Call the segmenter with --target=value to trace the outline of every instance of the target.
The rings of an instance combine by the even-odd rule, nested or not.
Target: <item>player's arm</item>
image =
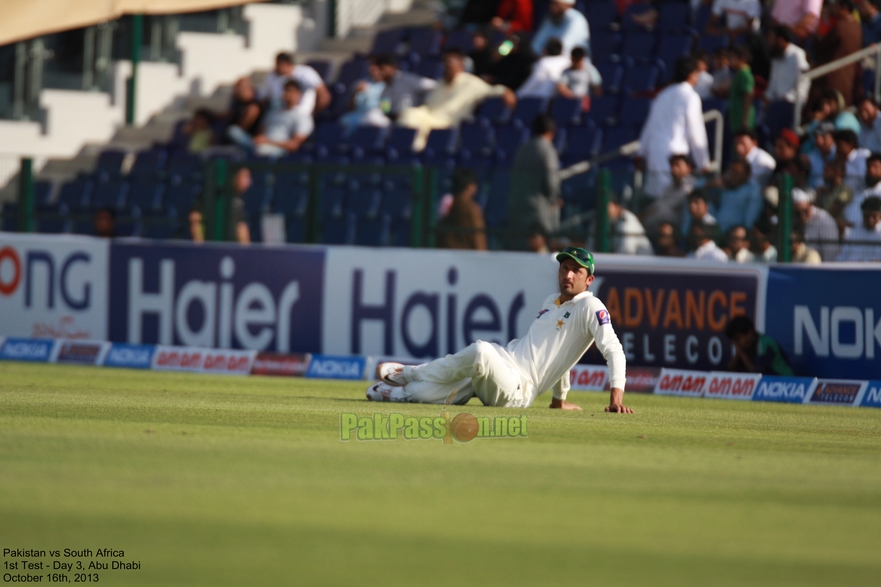
[[[612,326],[607,309],[602,305],[598,311],[596,306],[589,308],[588,327],[594,336],[597,349],[601,352],[607,363],[609,372],[610,392],[610,404],[605,408],[605,412],[624,413],[633,413],[632,409],[623,404],[623,399],[625,383],[626,359],[622,346]]]
[[[554,409],[571,410],[580,411],[583,409],[579,406],[565,401],[570,387],[570,375],[568,371],[554,386],[552,389],[553,396],[549,408]]]

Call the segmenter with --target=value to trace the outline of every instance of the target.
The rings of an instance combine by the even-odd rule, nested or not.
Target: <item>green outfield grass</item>
[[[216,377],[123,370],[0,363],[0,548],[124,550],[126,560],[141,562],[141,571],[102,571],[101,586],[464,585],[876,586],[881,576],[881,410],[783,405],[629,395],[627,400],[638,412],[631,416],[603,414],[605,394],[570,393],[584,413],[548,411],[548,395],[527,411],[488,409],[474,403],[450,411],[483,415],[528,414],[528,438],[445,445],[438,441],[340,442],[340,412],[438,415],[434,406],[368,403],[362,398],[365,385],[297,379]]]

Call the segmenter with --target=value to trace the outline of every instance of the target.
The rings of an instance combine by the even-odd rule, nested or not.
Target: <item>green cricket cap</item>
[[[567,247],[556,255],[556,260],[560,262],[567,258],[571,258],[580,265],[587,269],[589,275],[594,275],[595,269],[595,265],[593,255],[585,249],[577,247]]]

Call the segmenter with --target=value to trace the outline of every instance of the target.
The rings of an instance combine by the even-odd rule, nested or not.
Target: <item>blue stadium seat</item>
[[[653,5],[645,3],[632,3],[627,6],[624,13],[621,18],[621,29],[626,32],[637,32],[647,30],[646,27],[634,21],[633,16],[642,15],[654,9]]]
[[[619,118],[619,126],[641,129],[647,118],[651,107],[652,98],[629,96],[624,99],[621,106]]]
[[[400,45],[404,39],[404,30],[397,28],[378,32],[374,37],[371,54],[379,54],[398,55]]]
[[[196,203],[201,193],[202,188],[201,184],[191,181],[185,181],[178,178],[174,177],[170,180],[166,189],[163,208],[173,207],[178,210],[186,212]]]
[[[309,173],[281,172],[275,175],[274,192],[272,200],[272,210],[287,217],[291,216],[302,218],[306,216],[309,198]]]
[[[615,150],[628,143],[638,140],[640,129],[636,128],[629,128],[619,127],[606,130],[604,134],[602,152],[607,153]]]
[[[505,103],[503,99],[499,97],[494,97],[488,99],[481,103],[476,112],[476,118],[481,121],[485,121],[492,125],[496,126],[506,124],[511,117],[511,111]]]
[[[197,155],[186,153],[178,153],[169,158],[167,172],[168,177],[172,179],[176,177],[184,181],[188,181],[201,179],[203,172],[203,163]]]
[[[391,246],[400,247],[410,247],[412,242],[411,227],[411,221],[409,220],[394,222],[392,225],[392,232],[390,240]]]
[[[612,126],[616,123],[621,99],[617,96],[611,95],[604,95],[592,98],[590,110],[587,113],[587,118],[595,122],[598,127]]]
[[[369,126],[359,126],[349,138],[348,143],[354,160],[361,160],[370,155],[377,155],[383,152],[383,148],[388,134],[388,128]]]
[[[510,171],[504,170],[497,170],[493,175],[489,187],[489,196],[484,213],[487,227],[496,228],[505,226],[506,220],[508,197],[510,189]]]
[[[337,154],[346,150],[341,148],[345,143],[345,128],[340,124],[336,122],[324,122],[317,126],[317,127],[309,139],[313,146],[315,158],[320,161],[325,161],[331,159],[333,155]]]
[[[342,91],[342,93],[346,93],[351,85],[355,82],[368,78],[368,71],[369,63],[367,59],[359,57],[354,57],[342,64],[335,85],[335,91]]]
[[[595,63],[601,63],[611,56],[621,54],[622,35],[617,32],[600,30],[595,33],[591,30],[592,61]]]
[[[136,156],[135,160],[129,173],[130,176],[141,178],[147,176],[154,176],[164,171],[167,161],[167,152],[163,150],[155,150],[140,151]]]
[[[599,154],[600,143],[602,138],[602,133],[599,133],[592,124],[581,126],[568,128],[566,131],[566,146],[563,161],[566,166],[592,159]]]
[[[95,171],[96,175],[106,175],[109,177],[118,177],[121,173],[122,164],[127,154],[126,151],[110,150],[100,152]]]
[[[511,119],[515,126],[518,124],[528,129],[532,127],[533,122],[538,115],[546,113],[548,109],[548,101],[542,98],[532,97],[527,97],[518,100]]]
[[[331,80],[330,76],[332,69],[332,62],[321,60],[311,60],[306,63],[307,65],[315,70],[326,84],[329,84]]]
[[[512,164],[517,151],[524,143],[528,141],[530,134],[528,129],[512,125],[507,125],[497,129],[496,152],[496,158],[499,164],[509,166]]]
[[[710,97],[702,99],[703,111],[708,112],[712,110],[719,110],[724,116],[727,115],[728,101],[723,98]]]
[[[463,123],[460,128],[460,153],[466,154],[466,158],[489,157],[494,153],[495,139],[493,127],[478,123]]]
[[[621,89],[625,70],[623,62],[620,58],[614,56],[606,59],[596,66],[602,78],[603,94],[617,94]]]
[[[104,181],[99,180],[95,182],[94,187],[90,201],[90,206],[93,210],[108,207],[118,210],[124,207],[127,194],[129,190],[129,183],[122,180],[118,179],[108,179]]]
[[[71,220],[69,230],[72,234],[94,236],[95,234],[93,221],[91,217],[79,217]]]
[[[657,25],[658,30],[664,33],[678,33],[685,32],[689,29],[689,25],[691,18],[691,8],[688,3],[678,2],[666,2],[659,5],[659,17]]]
[[[373,218],[357,218],[354,244],[361,246],[383,246],[389,241],[391,229],[391,218],[386,213]]]
[[[166,240],[176,238],[182,234],[182,229],[181,222],[175,217],[159,217],[145,219],[142,226],[141,235],[144,238],[157,239]]]
[[[727,35],[715,35],[703,34],[698,37],[697,49],[705,52],[712,56],[715,51],[727,48],[729,44],[729,39]]]
[[[57,203],[65,205],[70,211],[79,211],[87,208],[93,187],[93,182],[83,177],[78,177],[65,183],[61,187]]]
[[[650,60],[654,58],[655,49],[658,42],[658,35],[650,32],[628,32],[625,36],[623,44],[622,53],[627,56],[636,60]]]
[[[385,146],[385,157],[390,163],[410,163],[415,156],[412,148],[416,133],[415,129],[397,126],[392,128]]]
[[[420,76],[431,79],[438,80],[442,77],[444,68],[443,62],[438,59],[429,59],[427,58],[420,61],[413,66],[412,71]]]
[[[286,220],[286,242],[291,243],[302,243],[306,242],[306,226],[307,222],[304,218],[288,217]]]
[[[35,228],[37,233],[44,233],[59,234],[68,232],[70,227],[70,223],[69,219],[58,214],[54,214],[43,216],[38,214],[35,220]]]
[[[691,54],[693,43],[693,37],[687,34],[663,34],[660,40],[657,53],[658,57],[665,67],[662,82],[671,78],[674,70],[676,61],[681,57]]]
[[[768,104],[764,114],[763,125],[767,128],[771,141],[775,140],[783,129],[791,127],[794,117],[794,104],[784,101],[776,101]]]
[[[409,50],[410,60],[414,62],[420,61],[426,58],[432,58],[440,55],[441,43],[443,39],[442,33],[432,27],[424,27],[411,30],[409,41]]]
[[[700,36],[704,36],[704,32],[712,16],[712,4],[707,4],[701,3],[696,12],[694,17],[693,24],[694,27]]]
[[[127,203],[128,208],[137,207],[144,213],[150,214],[160,210],[162,200],[162,196],[165,188],[163,184],[156,180],[151,178],[144,178],[131,182],[131,187],[128,194]]]
[[[0,230],[10,232],[18,231],[18,214],[19,210],[17,202],[6,202],[2,207],[1,215],[2,213],[2,223],[0,223]]]
[[[400,177],[387,179],[383,182],[383,195],[380,206],[380,213],[389,215],[395,223],[410,219],[412,210],[413,189],[411,180]]]
[[[334,244],[338,245],[353,244],[355,240],[356,223],[357,221],[354,213],[348,212],[336,217],[329,218],[323,222],[321,242],[325,244]]]
[[[591,2],[587,8],[586,15],[591,31],[602,31],[608,29],[610,25],[616,21],[617,17],[616,5],[612,2]]]
[[[381,208],[382,192],[380,189],[364,189],[363,185],[356,181],[352,181],[348,186],[349,190],[347,196],[345,204],[346,210],[355,213],[358,218],[374,218],[378,216]]]
[[[474,33],[470,31],[460,29],[452,31],[448,34],[444,44],[444,49],[460,49],[467,54],[475,50],[473,41]]]
[[[53,186],[52,182],[44,180],[34,181],[34,198],[36,206],[45,206],[50,204],[49,199],[51,197]]]
[[[457,142],[457,134],[455,129],[433,129],[428,136],[426,147],[422,153],[422,161],[428,163],[438,163],[454,156]]]
[[[624,77],[622,84],[622,90],[625,95],[642,94],[652,93],[658,85],[660,78],[660,70],[658,66],[654,64],[638,64],[628,69]],[[627,97],[624,98],[626,103]]]
[[[557,97],[551,102],[550,109],[550,113],[558,127],[575,126],[581,122],[582,114],[582,100],[578,98],[568,99],[570,98]]]

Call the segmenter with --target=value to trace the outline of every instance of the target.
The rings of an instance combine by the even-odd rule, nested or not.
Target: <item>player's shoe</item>
[[[380,381],[373,384],[366,390],[366,396],[369,401],[388,402],[406,402],[402,387],[394,387],[385,383]]]
[[[395,387],[401,387],[413,381],[406,376],[407,368],[402,364],[394,362],[379,363],[376,368],[376,377],[382,382]]]

